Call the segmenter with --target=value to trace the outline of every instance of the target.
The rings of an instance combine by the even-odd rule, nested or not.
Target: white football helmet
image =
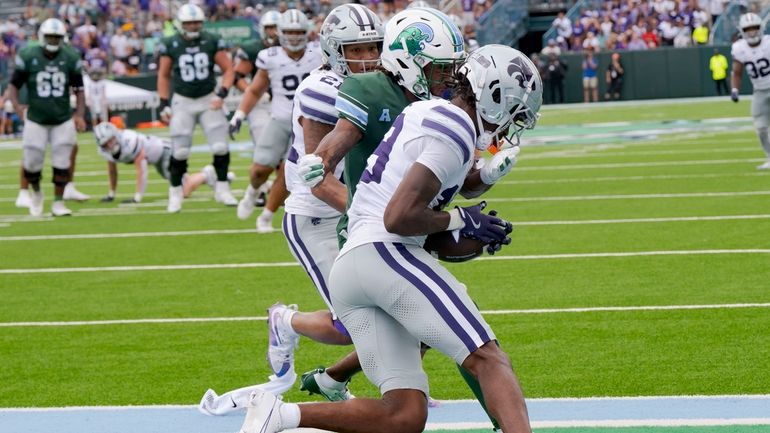
[[[200,31],[193,32],[187,31],[184,28],[184,24],[188,22],[204,22],[206,18],[202,9],[198,6],[192,3],[188,3],[180,7],[177,13],[177,20],[179,24],[179,31],[186,39],[194,39],[200,37]]]
[[[40,26],[38,30],[38,38],[41,45],[49,52],[57,52],[62,44],[66,43],[67,35],[67,31],[63,22],[55,18],[48,18]],[[46,36],[52,36],[61,38],[59,42],[55,44],[50,43],[46,40]]]
[[[94,127],[94,132],[97,144],[100,146],[104,146],[113,138],[118,137],[119,131],[116,126],[111,123],[107,122],[101,122]]]
[[[504,45],[490,44],[477,49],[458,70],[458,75],[466,77],[476,100],[476,121],[480,134],[476,145],[479,150],[486,150],[500,134],[508,131],[512,127],[517,143],[523,130],[534,128],[542,101],[543,85],[537,68],[527,56],[515,49]],[[487,131],[482,120],[498,127],[493,131]],[[510,143],[510,138],[507,133],[504,139]]]
[[[276,40],[268,35],[265,29],[267,27],[275,26],[277,28],[279,22],[281,18],[281,13],[275,10],[270,10],[263,14],[260,20],[259,26],[259,30],[260,36],[266,46],[272,46],[276,45]]]
[[[320,44],[325,64],[329,65],[334,72],[342,76],[346,76],[351,73],[349,62],[366,62],[361,60],[350,60],[345,57],[343,49],[345,45],[369,42],[376,42],[380,44],[380,51],[382,51],[382,44],[384,33],[384,28],[379,17],[367,8],[359,4],[344,4],[332,10],[324,21],[320,31]]]
[[[295,52],[302,50],[306,47],[308,41],[309,25],[307,17],[302,12],[297,9],[289,9],[281,15],[281,18],[278,24],[278,35],[281,46],[290,51]],[[300,31],[305,32],[301,35],[288,35],[284,33],[288,31]]]
[[[739,18],[739,31],[744,40],[746,40],[749,45],[754,46],[760,43],[762,36],[762,20],[756,13],[746,13]]]
[[[395,76],[400,84],[420,99],[431,99],[431,83],[424,71],[425,66],[454,68],[457,62],[465,59],[464,42],[462,35],[449,17],[436,9],[428,8],[410,8],[398,13],[389,20],[385,28],[383,51],[381,57],[383,67]]]
[[[428,8],[432,7],[427,1],[423,0],[417,0],[410,2],[407,6],[407,8],[414,8],[418,7],[423,8]]]

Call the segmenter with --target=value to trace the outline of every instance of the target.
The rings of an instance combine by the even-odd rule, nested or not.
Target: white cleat
[[[274,230],[272,224],[272,217],[266,218],[261,214],[256,220],[256,229],[257,233],[263,234],[268,233],[272,233]]]
[[[90,199],[90,196],[79,191],[75,187],[74,183],[70,182],[65,185],[63,196],[64,200],[69,200],[76,201],[80,202],[85,201]]]
[[[245,220],[249,218],[253,212],[255,207],[255,201],[257,197],[257,193],[253,186],[249,184],[243,198],[242,198],[238,204],[237,211],[237,217],[242,220]]]
[[[167,210],[170,213],[176,213],[181,211],[183,198],[183,193],[182,186],[174,187],[173,186],[169,188],[169,196]]]
[[[238,205],[238,200],[231,194],[230,186],[228,181],[217,181],[215,188],[215,199],[217,202],[222,203],[226,206],[234,206]]]
[[[30,197],[29,212],[31,216],[36,217],[41,217],[43,213],[43,195],[42,191],[30,191]]]
[[[72,216],[72,211],[66,207],[63,201],[58,200],[53,202],[51,210],[52,215],[55,217],[68,216]]]
[[[269,344],[267,358],[270,367],[276,378],[281,378],[288,374],[293,376],[292,385],[296,378],[296,374],[294,370],[294,351],[299,343],[299,336],[287,323],[290,314],[297,311],[297,305],[288,305],[277,303],[268,308]]]
[[[28,189],[20,189],[15,202],[15,206],[18,208],[30,208],[30,193]]]
[[[215,189],[216,185],[217,179],[215,168],[211,165],[205,165],[201,171],[201,172],[205,177],[206,183],[210,188]]]
[[[770,160],[769,160],[764,163],[758,166],[757,167],[758,170],[770,170]]]
[[[269,392],[257,390],[252,393],[247,406],[247,414],[239,433],[275,433],[283,430],[283,424],[280,413],[280,409],[283,402]]]

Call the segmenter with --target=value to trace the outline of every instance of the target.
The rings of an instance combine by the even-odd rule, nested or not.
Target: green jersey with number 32
[[[218,51],[227,49],[225,41],[215,34],[203,31],[199,38],[188,40],[178,34],[163,39],[158,47],[160,55],[170,57],[172,64],[172,72],[173,92],[189,98],[198,98],[212,93],[216,86],[216,80],[214,72],[215,56]]]
[[[33,122],[45,125],[58,125],[72,118],[72,109],[70,103],[70,93],[71,77],[76,74],[82,74],[82,66],[79,53],[70,47],[63,44],[52,58],[46,57],[42,45],[27,46],[19,52],[16,58],[16,70],[26,77],[25,83],[27,87],[29,96],[29,106],[26,117]]]

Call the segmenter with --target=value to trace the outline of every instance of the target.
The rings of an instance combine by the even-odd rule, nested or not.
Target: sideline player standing
[[[232,136],[240,130],[241,124],[270,86],[272,91],[271,112],[271,120],[261,133],[255,144],[253,162],[250,171],[250,184],[238,206],[237,214],[240,219],[247,219],[252,213],[261,186],[284,159],[291,142],[291,118],[293,98],[300,82],[322,63],[320,50],[317,44],[308,44],[309,22],[302,12],[296,9],[290,9],[283,13],[278,24],[280,47],[272,47],[262,50],[258,55],[256,65],[258,72],[246,91],[238,108],[230,122],[230,132]],[[278,209],[270,209],[267,205],[256,223],[257,231],[263,233],[272,231],[272,223],[273,213]],[[277,179],[274,188],[281,182]]]
[[[751,112],[758,138],[768,160],[756,168],[764,171],[770,169],[770,137],[768,129],[770,125],[770,36],[764,35],[761,28],[762,20],[757,14],[748,13],[741,16],[739,20],[739,30],[743,38],[732,44],[732,59],[733,57],[731,99],[735,102],[739,102],[739,91],[741,84],[744,67],[753,85],[753,96]]]
[[[79,54],[65,43],[66,28],[60,20],[51,18],[42,23],[38,32],[40,45],[32,45],[20,51],[16,58],[16,67],[9,86],[9,96],[17,113],[22,113],[17,92],[26,83],[29,94],[29,105],[23,135],[23,163],[24,177],[32,188],[29,203],[29,211],[32,216],[43,216],[43,195],[40,189],[41,172],[44,164],[46,144],[51,143],[54,191],[54,200],[51,211],[54,216],[66,216],[72,213],[63,202],[65,186],[70,180],[71,158],[76,141],[76,131],[85,131],[85,102],[83,87],[82,65]],[[70,88],[74,91],[76,98],[76,111],[74,117],[70,105]]]
[[[178,11],[177,18],[181,26],[179,33],[164,39],[159,45],[160,56],[157,83],[158,94],[161,100],[161,120],[169,124],[172,144],[172,153],[170,163],[170,180],[168,212],[177,212],[181,210],[183,198],[182,179],[187,170],[187,162],[192,144],[192,139],[196,123],[200,123],[213,155],[213,163],[217,176],[215,200],[228,206],[234,206],[238,203],[231,193],[227,177],[230,159],[227,137],[227,121],[223,109],[223,100],[227,95],[234,79],[232,64],[224,42],[219,36],[201,30],[205,16],[200,6],[185,3]],[[222,85],[215,93],[216,81],[213,70],[216,63],[223,72]],[[174,96],[169,107],[169,100],[172,81]]]
[[[542,83],[535,66],[520,51],[501,45],[488,45],[475,51],[459,71],[459,80],[452,102],[436,99],[414,102],[399,115],[366,167],[349,210],[349,237],[331,271],[330,286],[333,305],[352,337],[367,377],[382,393],[382,399],[355,399],[332,403],[290,404],[282,402],[269,392],[254,391],[241,432],[271,433],[299,427],[311,427],[334,431],[422,432],[427,418],[428,381],[422,367],[419,345],[422,341],[454,359],[479,380],[490,411],[505,433],[531,433],[524,397],[507,355],[501,350],[492,331],[469,296],[466,287],[421,247],[427,234],[457,229],[460,235],[490,244],[506,241],[508,223],[482,211],[483,205],[441,210],[460,190],[474,191],[484,183],[472,169],[475,149],[483,151],[494,141],[503,139],[511,131],[517,138],[523,130],[534,127],[542,98]]]

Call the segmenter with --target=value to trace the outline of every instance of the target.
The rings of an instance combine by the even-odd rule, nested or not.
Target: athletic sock
[[[229,152],[223,155],[214,155],[213,160],[213,165],[215,169],[218,181],[226,182],[228,180],[227,177],[228,169],[230,161],[230,154]]]
[[[170,185],[173,187],[181,186],[183,177],[187,171],[187,160],[177,160],[172,156],[169,163]]]
[[[294,337],[299,337],[299,335],[293,327],[291,321],[293,317],[297,312],[297,311],[291,309],[287,309],[286,313],[282,316],[282,319],[284,324],[293,335],[291,336]]]
[[[264,209],[259,217],[261,219],[264,221],[272,221],[274,214],[274,212],[267,209]]]
[[[334,379],[325,371],[321,373],[320,372],[317,382],[322,387],[330,389],[341,390],[346,386],[346,382],[340,382]]]
[[[496,420],[492,416],[489,412],[486,405],[481,388],[480,384],[476,378],[469,372],[457,363],[457,367],[461,375],[469,387],[472,391],[479,402],[492,423],[495,429],[499,429],[500,427]]]
[[[281,418],[281,425],[283,429],[293,429],[299,427],[301,414],[300,409],[298,404],[290,403],[285,403],[280,406],[279,410],[279,414]]]

